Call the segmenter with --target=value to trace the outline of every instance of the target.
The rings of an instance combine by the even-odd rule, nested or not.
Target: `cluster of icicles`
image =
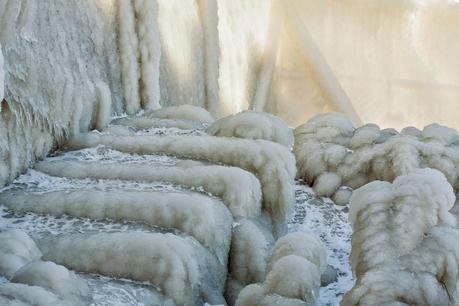
[[[58,159],[48,159],[37,163],[34,169],[51,176],[78,179],[137,181],[149,183],[167,182],[200,192],[173,192],[113,190],[109,191],[91,190],[54,191],[37,193],[8,189],[0,194],[0,203],[13,211],[138,222],[164,230],[156,232],[108,232],[59,235],[33,240],[23,232],[15,230],[0,233],[0,274],[11,282],[0,284],[0,302],[39,305],[84,305],[90,301],[87,284],[70,270],[148,282],[161,293],[163,305],[185,305],[222,304],[246,306],[257,305],[315,305],[322,279],[329,279],[325,251],[319,240],[304,233],[287,233],[287,223],[293,212],[295,178],[305,180],[322,196],[332,196],[338,204],[350,203],[349,218],[353,228],[351,262],[356,283],[343,299],[342,305],[452,305],[458,301],[459,232],[456,228],[456,218],[449,212],[456,201],[453,186],[457,187],[456,165],[459,161],[459,135],[453,130],[435,124],[421,131],[409,127],[399,134],[394,130],[380,130],[374,124],[355,129],[343,115],[334,113],[317,116],[293,131],[279,118],[266,113],[247,111],[215,121],[206,110],[194,106],[182,105],[115,119],[109,123],[109,116],[99,116],[98,131],[73,134],[66,143],[66,149],[73,150],[98,147],[136,155],[166,155],[183,160],[173,165],[163,165]],[[149,128],[158,128],[194,131],[193,133],[154,135],[138,132]]]

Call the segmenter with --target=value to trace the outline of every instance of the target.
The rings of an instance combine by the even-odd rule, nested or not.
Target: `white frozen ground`
[[[309,233],[322,241],[327,253],[327,263],[335,268],[338,274],[338,280],[320,289],[320,296],[317,305],[338,305],[342,296],[353,285],[348,258],[350,251],[350,242],[351,230],[347,220],[347,207],[334,205],[329,199],[317,198],[311,189],[300,182],[295,183],[295,206],[294,215],[288,225],[289,232],[299,231]],[[164,233],[171,232],[183,236],[179,231],[132,221],[119,221],[107,219],[95,220],[80,217],[44,215],[14,212],[4,206],[0,206],[0,230],[15,229],[22,229],[37,241],[68,235],[104,233],[131,233],[135,232],[154,233]],[[33,195],[57,191],[71,192],[77,190],[112,191],[142,191],[200,193],[210,196],[205,190],[199,188],[194,190],[171,183],[130,181],[88,178],[84,179],[54,177],[32,169],[19,177],[9,186],[0,190],[5,193],[20,191]],[[92,305],[152,305],[172,303],[170,299],[167,303],[159,288],[154,288],[148,283],[120,278],[113,278],[96,274],[76,273],[89,284]],[[185,163],[180,159],[172,156],[156,155],[143,155],[124,153],[102,146],[66,152],[57,152],[45,161],[72,161],[99,162],[111,164],[142,165],[173,167]],[[164,128],[135,131],[136,135],[175,135],[178,130],[181,134],[196,135],[196,130],[185,130]],[[3,277],[0,282],[8,282]]]

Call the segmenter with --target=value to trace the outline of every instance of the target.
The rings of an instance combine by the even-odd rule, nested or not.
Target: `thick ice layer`
[[[215,120],[210,113],[205,109],[197,106],[184,104],[186,105],[174,106],[167,107],[159,110],[154,111],[145,113],[144,117],[148,118],[171,119],[181,120],[185,120],[202,123],[211,123]]]
[[[225,278],[224,267],[220,266],[206,250],[188,239],[169,234],[126,233],[78,235],[58,237],[42,240],[39,243],[45,259],[64,265],[77,271],[127,278],[143,281],[148,281],[154,286],[162,289],[166,295],[172,297],[177,304],[201,305],[205,302],[218,304],[224,302],[222,295]]]
[[[254,173],[259,177],[263,192],[263,207],[272,217],[275,228],[275,234],[278,236],[286,232],[286,222],[293,210],[293,191],[294,179],[296,172],[294,156],[284,146],[264,140],[252,140],[203,136],[198,137],[194,136],[170,136],[166,137],[150,136],[121,136],[99,135],[95,133],[87,133],[69,141],[68,146],[75,148],[93,147],[102,144],[120,151],[144,154],[156,154],[161,153],[181,157],[218,162],[242,168]]]
[[[62,160],[69,161],[73,160],[88,161],[107,163],[134,164],[145,164],[159,166],[175,166],[180,160],[171,156],[161,155],[144,155],[124,153],[109,148],[104,146],[98,146],[100,147],[88,148],[79,150],[64,152],[56,152],[52,155],[46,158],[47,161]]]
[[[96,219],[103,219],[107,218],[120,221],[139,221],[150,225],[177,229],[192,236],[215,253],[222,262],[226,262],[226,258],[229,251],[231,237],[232,215],[222,203],[215,199],[195,193],[169,193],[138,191],[112,191],[108,192],[95,190],[77,191],[50,192],[39,194],[11,190],[0,193],[0,203],[18,212],[30,212],[55,215],[66,215]]]
[[[187,130],[191,130],[203,128],[202,124],[197,122],[188,120],[172,119],[168,119],[150,118],[142,116],[137,116],[135,117],[123,117],[115,119],[110,123],[113,125],[119,125],[128,127],[132,127],[134,130],[139,130],[151,128],[177,128]],[[112,132],[111,131],[109,126],[108,132]]]
[[[379,305],[401,301],[411,305],[452,305],[457,297],[457,261],[459,257],[459,231],[455,228],[456,220],[449,211],[454,204],[455,198],[453,190],[442,173],[431,169],[418,169],[408,175],[399,177],[391,184],[387,182],[373,182],[356,190],[352,196],[349,218],[353,228],[351,262],[357,281],[355,286],[344,298],[343,305]]]
[[[380,130],[378,126],[371,123],[355,129],[347,118],[343,114],[330,113],[318,115],[305,124],[295,129],[295,144],[294,151],[297,158],[298,176],[314,186],[315,191],[322,196],[332,196],[341,185],[357,188],[374,180],[393,181],[396,177],[407,174],[418,168],[430,167],[441,171],[447,178],[450,184],[457,190],[459,179],[459,135],[455,130],[435,124],[430,125],[425,127],[422,132],[412,128],[406,128],[399,134],[393,129]]]
[[[48,162],[44,161],[37,164],[36,169],[54,176],[63,176],[73,178],[120,179],[125,180],[147,181],[148,182],[156,181],[171,182],[175,184],[201,189],[221,198],[228,207],[234,216],[259,216],[261,208],[261,191],[259,183],[255,176],[244,170],[232,167],[216,166],[169,167],[146,167],[142,165],[129,165],[111,164],[70,161],[54,161]]]
[[[243,112],[220,119],[207,128],[206,132],[210,135],[224,137],[236,137],[250,139],[262,139],[276,142],[285,146],[290,149],[293,144],[293,133],[286,123],[276,116],[264,112],[244,111]]]
[[[64,267],[51,262],[36,261],[29,263],[16,271],[11,281],[15,283],[20,283],[32,286],[39,286],[55,294],[70,304],[75,305],[84,305],[89,293],[89,288],[85,282],[73,272],[68,270]]]
[[[10,230],[6,231],[0,232],[0,275],[8,279],[12,278],[15,272],[28,263],[40,259],[42,255],[40,251],[35,244],[35,242],[24,232],[20,230]]]

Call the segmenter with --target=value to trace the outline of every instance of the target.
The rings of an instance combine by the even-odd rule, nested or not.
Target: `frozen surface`
[[[294,216],[289,223],[289,231],[303,231],[312,234],[322,241],[327,251],[327,263],[338,270],[338,281],[320,289],[320,298],[317,305],[338,305],[344,293],[352,287],[353,283],[349,261],[351,228],[347,221],[347,207],[334,205],[330,200],[317,198],[310,188],[298,182],[295,188],[296,199],[295,212]],[[84,233],[105,232],[109,233],[134,231],[149,232],[161,231],[161,228],[153,229],[144,225],[133,222],[116,222],[108,220],[96,221],[85,218],[75,218],[67,216],[57,217],[39,215],[31,213],[21,214],[12,212],[1,205],[0,216],[0,230],[15,228],[22,229],[29,233],[33,238],[42,238],[50,235]],[[126,280],[119,280],[107,277],[79,273],[88,281],[94,305],[129,305],[140,303],[147,305],[155,305],[151,301],[159,300],[158,295],[148,284]],[[28,185],[33,190],[55,190],[72,189],[78,181],[83,187],[97,182],[93,180],[74,180],[53,178],[33,170],[29,170],[28,174],[22,176],[12,185],[24,188]],[[120,181],[101,181],[93,187],[98,188],[131,188],[135,190],[145,190],[150,188],[157,190],[177,190],[176,187],[164,185],[147,186],[151,184],[132,183]],[[51,180],[60,180],[58,185],[48,185],[58,183]]]
[[[336,269],[338,273],[338,281],[320,289],[320,297],[318,301],[318,305],[338,305],[343,296],[353,285],[353,279],[350,265],[348,259],[351,249],[351,238],[352,230],[347,220],[348,212],[348,208],[336,205],[330,200],[326,198],[319,198],[315,196],[311,188],[298,182],[295,188],[296,205],[295,206],[295,213],[289,224],[289,232],[302,231],[310,233],[321,240],[327,252],[327,263]]]

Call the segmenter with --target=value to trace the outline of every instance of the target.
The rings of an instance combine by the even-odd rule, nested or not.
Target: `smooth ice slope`
[[[206,129],[206,132],[210,135],[222,137],[236,137],[250,139],[262,139],[276,142],[285,146],[290,149],[293,144],[293,133],[286,123],[279,118],[268,113],[251,111],[245,111],[240,113],[219,119]]]
[[[104,233],[89,235],[78,235],[62,237],[56,237],[38,242],[45,258],[64,265],[77,271],[107,275],[120,278],[127,278],[149,282],[154,286],[160,288],[178,304],[202,305],[203,302],[218,304],[224,301],[222,296],[225,274],[220,270],[225,268],[220,267],[204,249],[189,239],[170,234],[163,234],[133,232],[129,233]]]
[[[293,188],[296,171],[294,157],[288,149],[281,145],[263,140],[252,140],[205,136],[168,136],[164,137],[152,136],[123,136],[101,135],[94,133],[86,133],[72,139],[68,142],[68,147],[77,148],[93,147],[99,145],[104,145],[120,151],[142,154],[163,154],[181,157],[222,163],[242,168],[252,172],[258,176],[263,190],[263,208],[272,218],[276,236],[279,236],[286,232],[286,221],[292,214],[294,193]]]
[[[85,217],[97,220],[107,218],[122,221],[138,221],[154,226],[177,229],[194,237],[213,252],[225,263],[228,254],[231,238],[232,215],[224,205],[217,200],[195,193],[169,193],[138,191],[99,191],[95,190],[63,192],[31,193],[12,190],[0,193],[0,203],[18,212],[32,212],[59,216],[65,214],[77,217]]]
[[[393,184],[376,181],[357,189],[352,196],[349,218],[353,227],[352,248],[350,259],[357,282],[353,289],[345,295],[342,305],[379,305],[397,302],[419,305],[453,305],[457,300],[457,288],[458,274],[456,269],[459,256],[458,240],[459,232],[456,228],[456,220],[449,211],[454,204],[455,198],[453,190],[442,173],[431,169],[418,169],[407,175],[398,177]]]

